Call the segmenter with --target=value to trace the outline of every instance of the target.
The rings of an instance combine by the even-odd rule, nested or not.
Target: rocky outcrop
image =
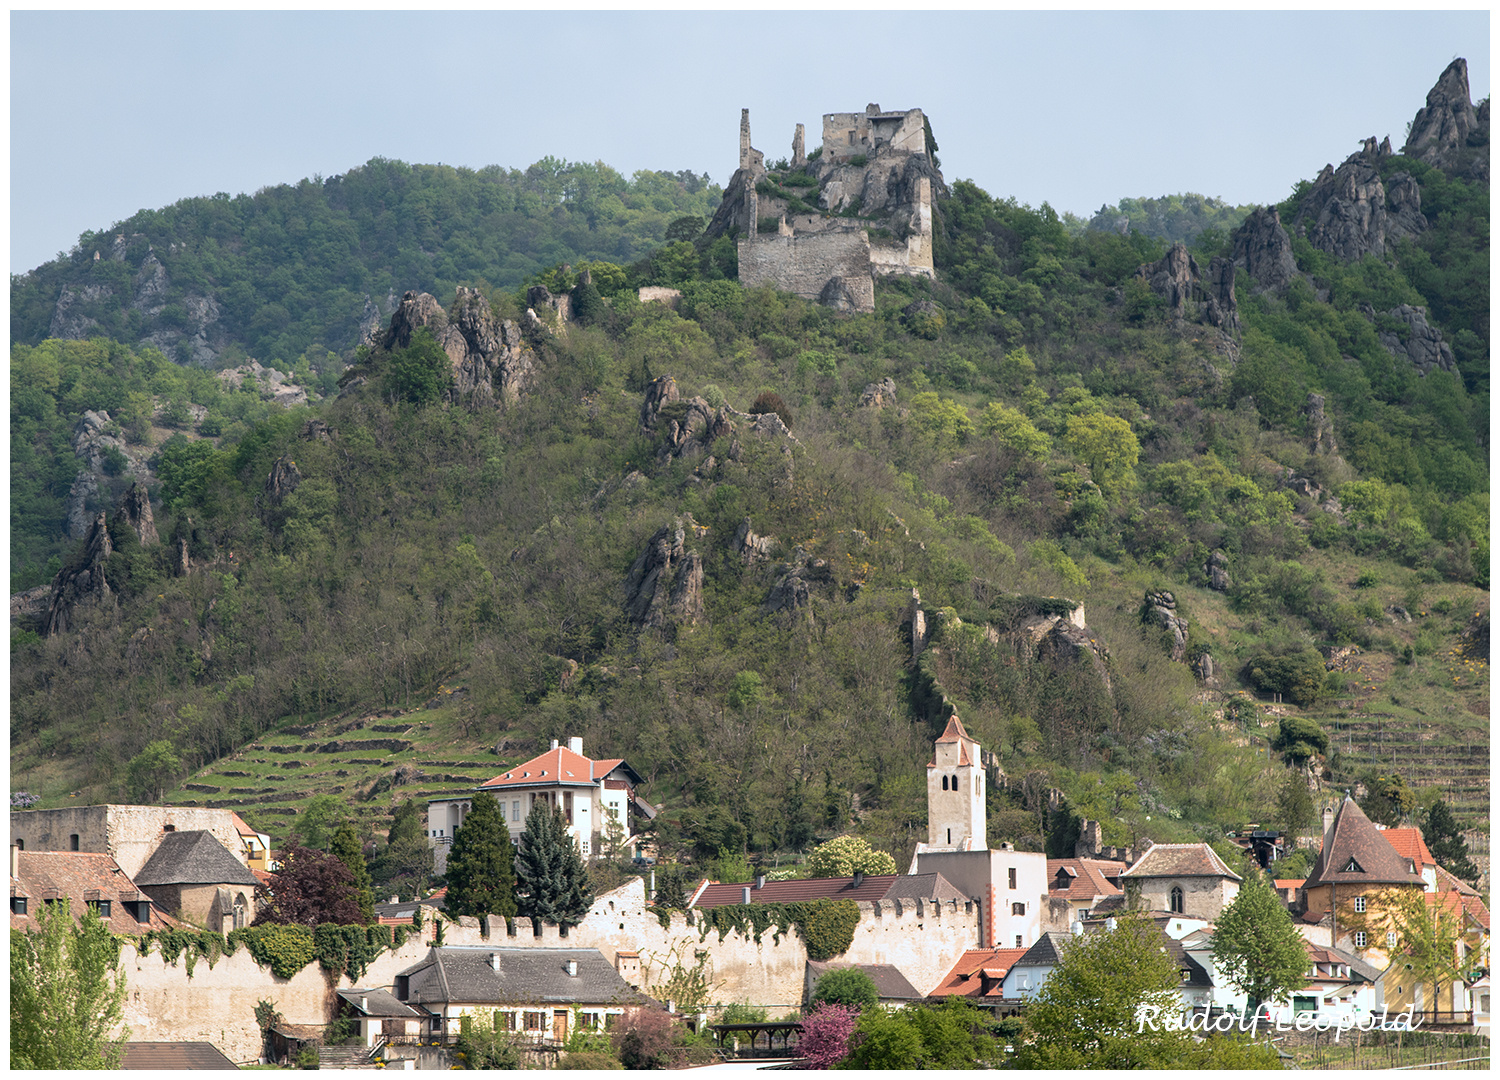
[[[144,486],[137,480],[122,496],[117,513],[117,521],[129,526],[135,533],[142,546],[156,545],[160,541],[155,525],[148,492]]]
[[[1036,652],[1037,659],[1058,666],[1086,666],[1098,680],[1107,692],[1112,694],[1112,684],[1107,665],[1109,654],[1107,648],[1085,628],[1078,627],[1068,620],[1059,620],[1039,642]]]
[[[302,477],[294,461],[288,455],[280,455],[273,464],[269,472],[264,488],[267,501],[271,506],[279,506],[300,484]]]
[[[637,629],[664,629],[687,625],[696,625],[706,620],[703,591],[703,561],[698,553],[687,550],[688,534],[697,529],[689,516],[663,528],[653,535],[629,571],[624,587],[624,608],[627,617]]]
[[[1204,567],[1204,571],[1211,589],[1222,593],[1228,591],[1232,584],[1228,569],[1228,557],[1224,551],[1216,549],[1210,555]]]
[[[1173,593],[1163,590],[1147,592],[1144,597],[1142,612],[1142,621],[1158,627],[1171,635],[1170,657],[1175,662],[1181,662],[1186,657],[1188,622],[1176,613],[1177,603]]]
[[[98,484],[95,475],[89,469],[83,469],[76,474],[65,502],[65,507],[68,536],[75,540],[82,539],[87,533],[93,518],[94,506],[98,496]]]
[[[52,589],[49,583],[10,596],[10,622],[13,627],[23,622],[29,623],[46,613]]]
[[[819,303],[841,313],[855,313],[861,310],[861,306],[858,291],[854,285],[841,275],[834,275],[825,283],[818,297]]]
[[[663,376],[648,384],[640,412],[642,433],[659,434],[663,439],[657,450],[658,462],[705,453],[717,438],[732,435],[736,430],[729,408],[722,406],[716,409],[701,397],[682,399],[673,376]]]
[[[858,402],[859,408],[871,408],[880,409],[897,404],[897,388],[893,378],[887,377],[878,383],[868,383],[864,389]]]
[[[156,257],[154,252],[149,250],[135,278],[135,295],[130,305],[131,309],[149,317],[159,314],[165,306],[168,287],[167,271]]]
[[[1402,153],[1437,167],[1450,174],[1488,182],[1488,98],[1477,110],[1471,102],[1466,60],[1458,57],[1446,68],[1426,97],[1426,105],[1415,114]]]
[[[1215,683],[1216,666],[1211,653],[1205,650],[1192,659],[1190,666],[1197,679],[1206,684],[1211,684]]]
[[[776,538],[758,535],[753,531],[750,518],[746,517],[738,529],[732,542],[732,548],[746,564],[754,564],[768,559],[776,543]]]
[[[833,584],[833,574],[826,560],[809,558],[804,550],[799,547],[790,561],[782,565],[780,573],[761,608],[761,614],[771,614],[782,611],[804,610],[809,621],[813,616],[812,602],[814,586]]]
[[[1290,239],[1281,223],[1278,210],[1274,207],[1264,207],[1253,210],[1233,235],[1233,261],[1236,266],[1243,267],[1256,282],[1260,290],[1279,294],[1285,291],[1297,272]]]
[[[365,294],[363,298],[363,308],[359,321],[359,340],[361,344],[374,347],[382,331],[382,321],[379,307],[372,301],[369,295]]]
[[[83,549],[75,559],[61,570],[53,580],[46,622],[46,634],[50,637],[67,631],[72,624],[74,611],[79,605],[108,600],[114,596],[105,576],[105,564],[114,550],[108,529],[106,515],[102,510],[96,516],[89,530]]]
[[[291,380],[280,370],[263,366],[257,361],[253,360],[234,368],[219,372],[218,377],[226,388],[239,388],[247,378],[251,378],[261,397],[287,408],[308,403],[305,389]]]
[[[407,291],[392,316],[388,329],[376,339],[376,348],[386,351],[408,348],[417,329],[427,328],[449,359],[454,380],[450,398],[480,405],[518,401],[529,388],[535,376],[535,354],[523,340],[520,329],[512,320],[495,318],[487,301],[477,291],[459,286],[451,315],[430,294]]]
[[[114,423],[107,411],[85,410],[74,430],[72,443],[75,454],[88,469],[96,473],[102,472],[110,449],[128,457],[126,443],[119,437],[109,432]],[[132,474],[135,470],[134,463],[130,462],[127,468]]]
[[[1425,309],[1406,305],[1401,305],[1384,314],[1402,322],[1408,331],[1404,339],[1398,331],[1380,328],[1378,335],[1382,345],[1398,359],[1411,363],[1422,377],[1434,369],[1457,372],[1454,355],[1451,348],[1442,338],[1441,333],[1427,322]]]
[[[1309,393],[1302,412],[1306,419],[1310,453],[1317,455],[1331,455],[1337,453],[1337,444],[1334,437],[1333,426],[1325,411],[1325,400],[1323,396],[1315,393]]]
[[[1143,264],[1137,269],[1136,277],[1145,281],[1153,291],[1164,300],[1174,319],[1196,318],[1229,334],[1238,333],[1240,326],[1234,292],[1234,266],[1229,260],[1217,257],[1210,263],[1210,271],[1206,278],[1184,244],[1179,242],[1172,245],[1162,259],[1154,263]]]
[[[1392,155],[1388,139],[1378,144],[1373,136],[1365,140],[1360,151],[1350,156],[1337,170],[1327,164],[1303,198],[1292,224],[1316,247],[1346,261],[1355,261],[1369,254],[1384,255],[1391,241],[1417,236],[1428,225],[1420,209],[1420,190],[1408,173],[1395,173],[1390,179],[1389,191],[1377,168],[1381,160]]]
[[[49,326],[48,337],[71,340],[84,340],[100,326],[99,322],[87,312],[89,308],[113,299],[114,291],[111,287],[102,285],[65,285],[61,290]]]

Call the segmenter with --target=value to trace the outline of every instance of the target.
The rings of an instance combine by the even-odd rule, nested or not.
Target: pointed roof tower
[[[1307,889],[1329,884],[1424,884],[1423,879],[1412,871],[1410,860],[1404,859],[1347,794],[1324,839],[1322,849],[1304,884]]]

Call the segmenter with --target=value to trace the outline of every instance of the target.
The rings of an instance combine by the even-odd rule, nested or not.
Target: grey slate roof
[[[867,974],[875,984],[879,998],[883,1000],[917,1000],[924,997],[895,966],[888,964],[853,964],[837,962],[826,962],[808,961],[809,982],[813,984],[828,971],[853,967]]]
[[[249,869],[241,863],[206,829],[167,833],[156,850],[134,879],[137,885],[209,884],[257,886],[260,882]]]
[[[169,1070],[238,1069],[237,1065],[209,1042],[127,1042],[121,1066],[122,1070]]]
[[[426,958],[396,975],[409,978],[406,1003],[422,1005],[448,1003],[531,1004],[655,1004],[625,982],[597,948],[465,947],[431,947]],[[577,962],[577,974],[571,977],[566,970],[569,959]],[[498,972],[491,964],[491,956],[498,957]]]
[[[1011,968],[1054,965],[1060,961],[1062,947],[1072,941],[1074,935],[1069,932],[1049,932],[1043,933],[1021,958],[1014,962]]]
[[[376,1017],[418,1018],[422,1015],[394,997],[390,991],[380,988],[353,988],[338,991],[338,996],[349,1003],[357,1011],[366,1016]]]

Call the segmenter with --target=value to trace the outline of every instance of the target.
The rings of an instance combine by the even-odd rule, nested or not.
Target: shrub
[[[1261,655],[1252,658],[1246,665],[1245,673],[1250,683],[1263,693],[1280,693],[1299,706],[1307,707],[1315,704],[1324,692],[1326,671],[1323,659],[1316,649],[1309,647],[1301,652],[1285,656]]]
[[[857,872],[869,874],[893,874],[897,872],[894,860],[888,853],[872,849],[864,839],[848,836],[842,836],[826,842],[814,850],[808,860],[809,876],[819,878],[851,876]]]
[[[810,998],[810,1006],[831,1005],[851,1007],[859,1011],[875,1007],[878,1003],[878,990],[870,976],[856,966],[826,972],[817,980]]]
[[[793,416],[790,409],[780,395],[772,391],[766,391],[757,396],[748,411],[753,415],[776,413],[790,431],[793,426]]]
[[[823,1004],[809,1011],[802,1021],[802,1031],[798,1046],[798,1054],[807,1061],[807,1068],[820,1070],[833,1068],[848,1056],[850,1038],[858,1022],[859,1010],[851,1006],[832,1004]]]

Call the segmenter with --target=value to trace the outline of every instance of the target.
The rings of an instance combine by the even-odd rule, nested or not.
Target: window
[[[1364,913],[1367,909],[1367,904],[1365,896],[1356,896],[1353,901],[1353,908],[1356,913]]]
[[[1023,902],[1016,902],[1012,904],[1012,914],[1015,916],[1024,916],[1026,913],[1026,904]]]
[[[1395,947],[1398,941],[1398,934],[1394,931],[1388,931],[1386,935],[1386,943],[1388,947]]]
[[[1009,888],[1013,889],[1017,888],[1017,869],[1013,867],[1008,869],[1008,884]]]
[[[11,896],[11,914],[23,916],[27,914],[27,902],[28,898],[23,896]]]
[[[1180,914],[1185,912],[1183,889],[1179,886],[1173,886],[1170,892],[1169,907],[1171,912]]]
[[[1354,945],[1356,949],[1363,949],[1367,947],[1368,937],[1365,931],[1357,931],[1354,935]]]
[[[70,850],[76,852],[81,850],[80,839],[79,834],[70,834]]]
[[[107,919],[111,917],[112,905],[112,901],[108,899],[87,900],[87,906],[96,911],[101,919]]]
[[[535,1031],[538,1032],[542,1030],[545,1018],[542,1012],[527,1011],[524,1014],[525,1029],[529,1032]]]
[[[946,775],[941,776],[941,787],[944,791],[948,790],[948,779]]]
[[[504,1027],[505,1031],[516,1031],[516,1015],[512,1012],[507,1011],[502,1014]]]
[[[1343,869],[1342,873],[1363,873],[1362,869],[1355,859],[1351,857]]]
[[[957,778],[955,774],[950,777],[950,789],[956,791],[958,787],[957,782]]]
[[[1016,935],[1015,940],[1015,948],[1023,948],[1023,935]]]
[[[512,800],[512,821],[517,822],[521,821],[520,800]]]

